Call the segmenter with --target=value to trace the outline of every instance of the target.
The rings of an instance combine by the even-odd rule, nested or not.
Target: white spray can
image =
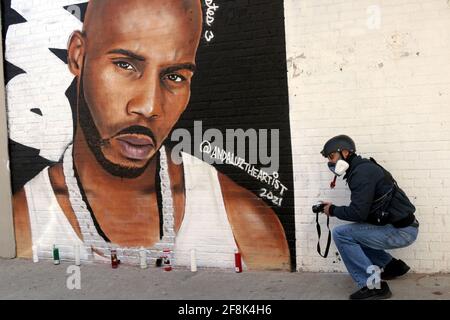
[[[75,245],[74,247],[75,263],[76,266],[80,266],[81,264],[80,250],[80,246],[79,245]]]
[[[39,261],[38,252],[38,248],[35,244],[35,246],[32,246],[33,260],[34,263],[38,263]]]
[[[140,265],[141,269],[146,269],[148,268],[147,259],[147,254],[144,248],[141,248],[139,253],[140,259]]]
[[[191,272],[197,272],[197,264],[196,251],[197,250],[193,249],[191,251]]]

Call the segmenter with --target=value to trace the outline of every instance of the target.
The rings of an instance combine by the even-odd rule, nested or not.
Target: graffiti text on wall
[[[265,198],[271,201],[276,205],[281,207],[283,199],[282,197],[288,189],[279,180],[279,175],[277,171],[270,175],[265,171],[257,168],[240,157],[231,152],[226,151],[217,146],[212,146],[209,141],[204,141],[201,145],[200,150],[205,154],[209,155],[210,158],[215,159],[227,164],[232,165],[242,170],[263,183],[267,184],[270,188],[274,188],[280,194],[277,196],[271,191],[265,188],[261,189],[260,197]]]
[[[214,16],[219,7],[214,1],[215,0],[205,0],[205,3],[207,7],[206,14],[206,25],[210,28],[211,28],[215,20]],[[215,36],[212,30],[210,29],[209,29],[205,31],[205,38],[207,42],[210,42]]]

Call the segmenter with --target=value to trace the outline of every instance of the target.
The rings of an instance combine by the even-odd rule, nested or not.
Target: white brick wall
[[[26,72],[15,77],[9,82],[6,88],[8,103],[8,125],[10,137],[14,141],[39,150],[42,157],[57,162],[71,140],[73,134],[71,109],[65,93],[74,77],[69,71],[66,64],[48,49],[66,49],[69,36],[73,31],[81,28],[81,22],[74,16],[64,9],[64,6],[87,1],[63,0],[34,0],[33,2],[27,1],[12,1],[12,7],[28,22],[10,25],[5,42],[6,49],[5,57],[8,61]],[[31,108],[39,108],[44,116],[40,116],[30,111]]]
[[[415,272],[433,272],[450,271],[450,40],[450,3],[445,0],[285,0],[292,133],[294,160],[298,269],[306,271],[345,271],[344,265],[336,257],[334,244],[330,250],[330,258],[325,260],[316,253],[317,238],[311,205],[321,199],[330,200],[339,205],[346,205],[349,201],[349,192],[341,179],[335,192],[328,188],[332,176],[319,152],[327,139],[338,134],[350,134],[356,141],[359,152],[364,156],[373,156],[391,172],[416,205],[418,217],[421,223],[419,238],[411,247],[393,252],[396,256],[406,259]],[[376,15],[377,8],[372,5],[379,5],[380,21]],[[333,225],[340,223],[333,219]]]

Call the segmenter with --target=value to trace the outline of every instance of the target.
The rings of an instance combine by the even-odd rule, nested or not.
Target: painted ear
[[[83,64],[85,49],[85,42],[83,34],[79,31],[75,31],[71,36],[69,41],[68,50],[68,64],[70,72],[75,76],[80,76],[81,74]]]

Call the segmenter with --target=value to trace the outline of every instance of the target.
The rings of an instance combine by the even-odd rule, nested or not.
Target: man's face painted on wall
[[[84,35],[76,34],[72,37],[69,52],[71,70],[79,79],[78,105],[79,117],[78,121],[88,144],[97,159],[108,172],[116,176],[131,178],[141,175],[164,142],[186,108],[190,98],[190,87],[195,67],[195,58],[202,27],[202,18],[200,0],[91,0],[89,6],[84,28]]]

